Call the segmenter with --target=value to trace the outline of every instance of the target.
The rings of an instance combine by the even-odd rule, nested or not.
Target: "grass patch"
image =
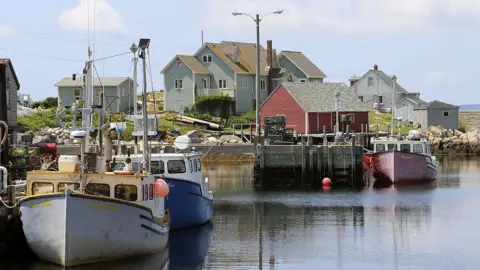
[[[384,132],[388,131],[388,127],[391,125],[391,121],[392,113],[380,113],[376,111],[370,111],[369,114],[370,131],[374,132],[375,130],[376,132],[376,125],[378,125],[379,132],[380,131],[384,131]],[[404,134],[409,132],[411,130],[415,129],[412,124],[408,123],[401,123],[400,129],[400,133]],[[395,122],[394,133],[398,133],[397,122]]]

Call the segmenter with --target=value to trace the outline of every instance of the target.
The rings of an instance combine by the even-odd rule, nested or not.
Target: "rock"
[[[69,139],[65,139],[64,142],[65,145],[71,145],[75,142],[73,140]]]
[[[50,135],[37,135],[33,137],[32,142],[33,144],[42,143],[54,143],[55,141],[55,139]]]
[[[58,138],[54,141],[58,144],[64,144],[64,140],[62,138]]]
[[[38,110],[26,107],[21,106],[17,106],[17,116],[20,117],[26,117],[30,115],[34,114],[38,112]]]
[[[430,133],[431,133],[436,136],[441,136],[443,133],[443,131],[439,128],[435,126],[430,126],[428,129]]]
[[[235,143],[243,143],[242,139],[235,135],[222,135],[219,140],[222,142],[229,142],[234,140],[238,141]]]
[[[207,140],[209,143],[216,143],[219,141],[214,137],[208,137]]]
[[[232,140],[229,140],[229,143],[238,143],[238,140],[234,140],[236,139]]]
[[[184,135],[187,136],[192,139],[193,138],[198,138],[199,136],[199,134],[197,130],[191,130],[189,131]]]
[[[73,142],[75,144],[79,144],[82,142],[80,140],[76,139],[74,139]]]

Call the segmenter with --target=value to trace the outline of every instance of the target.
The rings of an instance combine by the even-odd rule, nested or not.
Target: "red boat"
[[[430,142],[423,140],[395,140],[382,140],[373,142],[374,148],[374,152],[364,153],[364,166],[370,169],[377,181],[387,181],[394,184],[405,183],[416,183],[427,182],[435,180],[437,175],[437,162],[430,152]]]

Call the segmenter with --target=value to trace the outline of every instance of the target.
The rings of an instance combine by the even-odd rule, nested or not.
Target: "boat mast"
[[[135,122],[136,118],[136,117],[138,113],[137,110],[137,76],[138,78],[137,72],[138,58],[136,52],[137,54],[138,48],[137,46],[134,42],[129,50],[133,53],[133,91],[132,89],[133,95],[133,104],[134,114],[133,112],[134,117],[133,118]],[[138,143],[137,136],[135,136],[135,140],[134,151],[135,154],[138,154]]]
[[[147,88],[146,65],[146,49],[149,47],[150,39],[140,39],[139,46],[141,51],[140,58],[142,58],[143,66],[143,94],[142,99],[143,121],[143,164],[143,169],[144,173],[150,173],[149,159],[148,138],[148,121],[147,108]]]
[[[395,111],[395,107],[396,87],[396,78],[395,74],[392,79],[393,81],[392,97],[392,101],[391,114],[392,112],[391,124],[390,137],[393,137],[394,131],[394,123]]]

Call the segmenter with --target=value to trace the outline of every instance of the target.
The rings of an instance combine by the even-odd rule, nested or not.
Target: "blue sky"
[[[276,9],[284,9],[284,14],[267,16],[261,23],[261,41],[264,47],[267,39],[273,40],[273,47],[278,50],[301,50],[328,75],[328,81],[348,82],[348,78],[353,75],[361,76],[375,64],[388,74],[397,75],[399,83],[409,91],[421,93],[421,98],[427,101],[436,99],[455,104],[480,103],[480,92],[477,85],[480,68],[480,1],[476,0],[245,0],[180,0],[174,1],[132,0],[62,0],[36,1],[17,0],[2,2],[2,15],[0,19],[0,58],[11,58],[20,81],[22,93],[30,93],[35,100],[56,95],[55,82],[74,73],[81,73],[87,54],[88,41],[96,40],[95,51],[96,58],[127,52],[132,42],[137,42],[142,37],[151,38],[151,67],[154,89],[163,89],[163,78],[159,71],[177,54],[193,54],[201,44],[201,31],[204,30],[204,40],[210,42],[229,40],[255,42],[255,25],[247,16],[233,17],[231,11],[265,14]],[[97,63],[96,67],[100,76],[132,76],[131,55],[126,55]],[[93,12],[95,6],[95,39],[93,33]],[[88,33],[88,11],[90,7],[90,39]]]

